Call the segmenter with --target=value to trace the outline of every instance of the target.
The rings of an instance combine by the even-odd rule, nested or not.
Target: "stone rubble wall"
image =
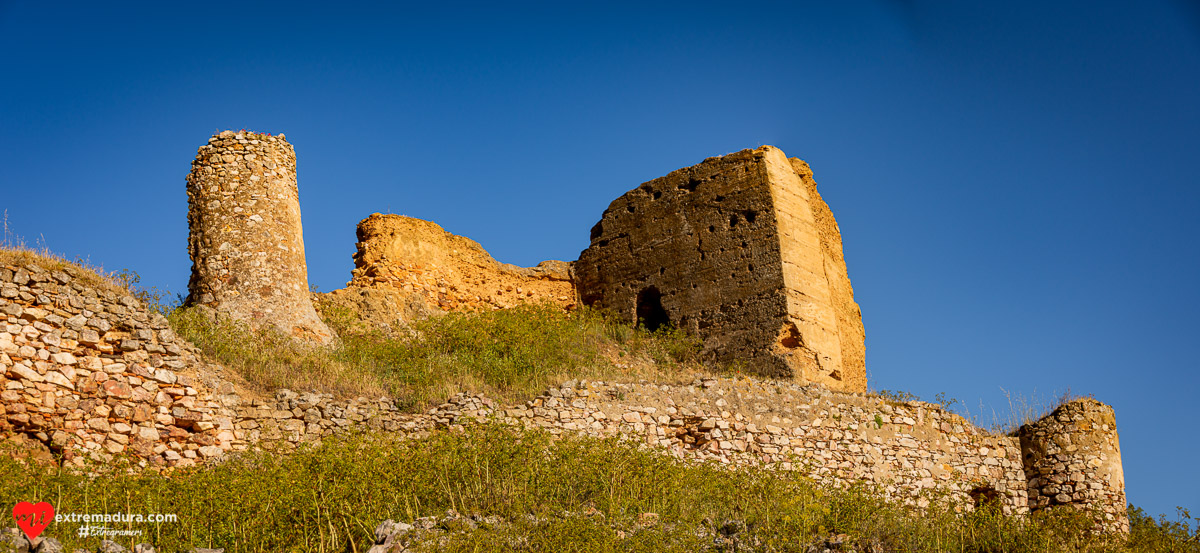
[[[1103,525],[1107,530],[1128,533],[1129,527],[1122,463],[1114,409],[1091,398],[1081,398],[1066,403],[1038,421],[1021,427],[1018,431],[1028,483],[1029,502],[1032,507],[1043,508],[1059,505],[1070,505],[1083,509],[1099,509]]]
[[[302,444],[319,442],[322,438],[352,430],[359,430],[402,433],[418,433],[450,425],[465,413],[482,418],[495,404],[486,398],[461,395],[454,397],[450,401],[423,414],[414,414],[403,411],[392,401],[385,398],[374,400],[359,398],[348,400],[334,400],[330,394],[300,393],[289,390],[278,390],[273,399],[254,399],[237,409],[236,434],[240,441],[239,448],[260,444],[288,448]],[[477,408],[464,410],[462,404]]]
[[[706,360],[717,365],[741,363],[758,375],[820,384],[838,391],[861,392],[866,390],[864,333],[858,305],[854,302],[841,248],[840,234],[828,208],[817,193],[808,166],[769,145],[709,159],[645,183],[612,202],[592,230],[590,244],[572,267],[582,303],[612,310],[625,319],[652,327],[666,323],[689,330],[702,338]]]
[[[364,319],[380,325],[390,325],[397,320],[406,321],[442,311],[474,311],[507,308],[525,304],[548,303],[568,310],[576,304],[576,294],[570,275],[570,264],[559,261],[545,261],[535,267],[525,268],[497,262],[476,241],[449,233],[433,222],[397,215],[386,215],[376,213],[361,221],[357,228],[357,250],[354,256],[355,268],[347,288],[318,296],[323,310],[331,306],[350,306]]]
[[[786,470],[798,470],[821,482],[842,486],[863,481],[878,485],[889,497],[922,507],[928,504],[931,492],[941,492],[973,508],[979,496],[995,497],[1006,513],[1027,513],[1027,498],[1017,439],[987,434],[956,415],[922,402],[897,403],[863,395],[835,393],[816,386],[803,386],[793,383],[724,378],[695,381],[689,385],[621,384],[594,382],[568,383],[520,407],[504,411],[505,420],[556,430],[575,430],[595,435],[624,434],[665,449],[677,457],[741,465],[767,465]]]
[[[559,433],[572,432],[598,437],[622,436],[687,460],[797,471],[827,485],[844,486],[859,482],[872,483],[891,498],[923,508],[940,495],[971,509],[993,500],[1006,514],[1020,514],[1062,503],[1044,501],[1049,488],[1061,473],[1064,483],[1075,487],[1076,506],[1100,508],[1099,522],[1106,530],[1128,532],[1123,485],[1114,493],[1113,451],[1107,449],[1103,457],[1078,455],[1070,460],[1054,449],[1049,462],[1030,469],[1029,447],[1019,437],[990,434],[936,405],[918,401],[898,402],[868,395],[833,392],[818,386],[743,378],[711,378],[684,384],[627,383],[570,381],[518,406],[503,406],[485,397],[460,394],[422,414],[406,413],[388,399],[335,400],[329,395],[279,390],[273,399],[255,399],[238,408],[234,423],[238,450],[257,443],[286,447],[315,442],[327,436],[356,429],[399,433],[419,437],[432,430],[491,420]],[[1093,443],[1095,432],[1069,407],[1044,419],[1035,434],[1056,443]],[[1110,445],[1116,436],[1111,420],[1096,428]],[[1070,417],[1075,430],[1054,430]],[[1095,409],[1089,408],[1083,420],[1093,422]],[[1079,435],[1085,426],[1088,439]]]
[[[280,391],[273,400],[263,400],[234,383],[238,380],[221,366],[205,362],[193,345],[175,335],[164,316],[147,311],[140,301],[117,286],[94,286],[81,280],[82,271],[71,266],[53,272],[37,265],[12,266],[0,264],[0,434],[25,448],[41,444],[45,459],[59,453],[67,466],[82,466],[90,462],[109,462],[126,455],[143,466],[185,467],[260,443],[299,444],[352,427],[390,431],[425,430],[447,422],[438,410],[419,417],[403,413],[391,401],[359,399],[334,403],[331,397]]]
[[[329,344],[335,336],[318,316],[311,302],[303,241],[294,149],[283,137],[256,133],[225,131],[210,138],[208,143],[199,148],[187,180],[189,236],[189,252],[193,265],[189,288],[188,304],[208,306],[239,321],[245,321],[257,326],[271,325],[296,338],[320,344]]]
[[[266,399],[247,391],[219,366],[206,363],[191,345],[174,335],[163,316],[147,312],[137,299],[118,289],[85,284],[78,269],[48,270],[35,266],[0,266],[0,432],[45,445],[68,465],[81,466],[91,461],[109,462],[126,455],[143,465],[170,467],[191,465],[257,446],[294,446],[350,430],[396,432],[418,437],[431,430],[485,420],[598,436],[621,435],[685,459],[798,471],[830,485],[871,482],[893,498],[922,507],[942,493],[969,507],[996,500],[1006,513],[1019,514],[1053,505],[1062,492],[1116,517],[1125,507],[1112,409],[1092,400],[1078,408],[1072,403],[1024,430],[1021,438],[987,434],[956,415],[924,402],[895,402],[868,395],[834,392],[818,386],[743,378],[704,379],[687,384],[568,382],[518,406],[502,406],[486,398],[461,394],[421,414],[406,413],[390,399],[336,400],[328,395],[281,390]],[[1127,522],[1106,527],[1127,532]]]
[[[98,287],[81,283],[79,270],[69,267],[53,272],[36,265],[0,266],[0,431],[15,432],[36,439],[71,465],[83,465],[87,460],[109,462],[117,455],[130,454],[144,463],[160,465],[189,464],[203,458],[216,457],[233,447],[233,422],[217,400],[198,381],[196,370],[204,367],[192,346],[175,335],[162,315],[148,312],[137,299],[114,287]]]
[[[571,381],[521,405],[504,407],[485,397],[460,394],[422,414],[406,414],[388,400],[335,401],[331,396],[280,390],[272,400],[255,400],[238,410],[237,435],[248,442],[296,445],[355,428],[419,435],[429,430],[491,420],[559,433],[576,432],[598,437],[620,435],[684,459],[800,471],[823,483],[844,486],[857,481],[877,484],[888,497],[924,507],[940,492],[970,509],[986,498],[997,500],[1005,513],[1028,513],[1025,477],[1017,438],[987,434],[956,415],[922,402],[898,403],[861,395],[834,393],[819,387],[741,378],[699,380],[681,385]]]

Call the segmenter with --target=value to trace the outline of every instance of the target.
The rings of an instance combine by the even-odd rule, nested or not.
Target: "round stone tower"
[[[1094,512],[1100,527],[1105,531],[1127,533],[1129,529],[1122,464],[1113,408],[1091,398],[1082,398],[1067,402],[1039,421],[1022,426],[1018,432],[1027,481],[1030,510],[1038,510],[1060,505],[1068,505]]]
[[[208,306],[220,313],[256,326],[271,325],[296,338],[308,342],[328,345],[335,335],[319,318],[311,302],[306,268],[296,174],[296,158],[293,148],[283,137],[247,132],[224,131],[210,138],[207,144],[200,147],[187,180],[189,236],[189,253],[193,264],[187,304]]]

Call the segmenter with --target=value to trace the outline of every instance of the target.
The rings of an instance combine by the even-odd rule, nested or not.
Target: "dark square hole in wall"
[[[980,486],[971,490],[969,494],[973,499],[976,510],[988,508],[1000,508],[1000,495],[993,487],[987,486]]]
[[[644,289],[638,294],[636,311],[637,319],[637,324],[652,332],[657,330],[665,325],[669,325],[670,321],[667,313],[662,305],[660,292],[654,285]]]

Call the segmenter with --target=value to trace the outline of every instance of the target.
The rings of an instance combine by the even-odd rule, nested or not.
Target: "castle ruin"
[[[668,324],[687,329],[702,338],[705,357],[719,365],[739,364],[760,375],[822,384],[831,390],[861,392],[866,390],[864,330],[845,267],[839,229],[827,205],[821,200],[807,164],[769,145],[714,158],[645,183],[612,202],[591,232],[591,244],[573,266],[582,303],[613,310],[627,320],[654,329]]]
[[[550,261],[528,270],[498,263],[475,242],[446,232],[432,222],[378,213],[361,222],[351,290],[391,290],[439,310],[491,309],[547,301],[569,308],[577,292],[586,303],[608,307],[650,328],[671,323],[698,333],[711,360],[746,363],[749,369],[795,382],[713,377],[688,384],[579,382],[553,389],[526,403],[502,407],[485,398],[461,395],[425,414],[406,414],[391,399],[349,400],[278,390],[273,399],[255,397],[171,330],[167,320],[83,268],[0,263],[0,440],[15,439],[42,458],[77,466],[128,455],[144,466],[184,467],[266,443],[298,445],[357,428],[412,432],[487,418],[517,425],[633,438],[682,458],[796,470],[833,486],[864,482],[880,485],[888,497],[923,507],[931,490],[972,507],[994,502],[1008,515],[1066,506],[1090,511],[1105,531],[1128,533],[1124,479],[1114,409],[1090,398],[1076,399],[1009,435],[988,432],[938,405],[859,393],[865,386],[862,325],[846,273],[837,225],[815,188],[808,165],[768,146],[715,158],[646,183],[613,202],[593,231],[591,245],[574,265]],[[293,336],[324,343],[332,339],[309,300],[292,148],[282,137],[225,131],[200,148],[188,180],[190,241],[193,269],[189,300],[243,321],[279,327]]]
[[[335,335],[318,316],[311,303],[303,241],[294,149],[283,137],[246,132],[224,131],[212,137],[198,152],[187,180],[189,236],[189,253],[193,264],[187,304],[209,306],[219,313],[259,326],[272,326],[298,339],[319,344],[329,344]]]
[[[566,309],[575,307],[576,295],[570,276],[570,264],[560,261],[544,261],[536,266],[527,268],[498,262],[475,241],[446,231],[436,223],[399,215],[374,213],[357,225],[357,250],[354,256],[355,268],[346,288],[321,295],[321,303],[354,308],[361,318],[375,322],[378,326],[389,326],[396,321],[405,322],[442,311],[476,311],[508,308],[526,304],[547,304]]]
[[[1122,463],[1114,409],[1092,398],[1080,398],[1063,404],[1041,419],[1021,427],[1018,432],[1027,484],[1028,501],[1031,509],[1038,510],[1060,505],[1068,505],[1087,510],[1095,509],[1098,522],[1108,531],[1128,533],[1129,527]]]

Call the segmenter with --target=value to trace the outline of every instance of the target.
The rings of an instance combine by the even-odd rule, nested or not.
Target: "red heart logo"
[[[53,519],[55,512],[53,506],[47,502],[42,502],[35,504],[27,502],[19,502],[14,508],[12,514],[18,525],[25,533],[31,542],[37,538]]]

